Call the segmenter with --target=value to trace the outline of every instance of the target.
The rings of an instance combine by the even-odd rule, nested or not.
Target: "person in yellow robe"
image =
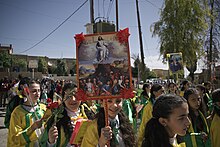
[[[82,142],[81,147],[97,147],[97,146],[101,147],[105,147],[108,143],[109,142],[110,147],[136,147],[136,144],[135,135],[133,131],[132,125],[129,121],[127,117],[124,113],[122,109],[122,101],[124,101],[120,98],[110,98],[112,99],[107,99],[107,103],[108,107],[107,106],[108,113],[109,125],[105,126],[105,115],[104,108],[102,107],[96,116],[96,117],[89,125],[83,138]]]
[[[30,87],[23,89],[23,90],[25,94],[23,94],[27,97],[27,101],[22,104],[17,106],[13,111],[11,115],[9,128],[7,146],[9,147],[13,147],[20,146],[18,147],[27,146],[38,146],[39,144],[38,140],[43,130],[42,125],[42,121],[41,119],[47,107],[43,104],[38,103],[38,101],[40,97],[40,83],[39,83],[35,81],[32,81],[26,84]]]
[[[162,85],[158,84],[154,84],[151,88],[150,92],[151,94],[149,95],[151,95],[146,105],[143,110],[142,120],[139,128],[138,135],[138,147],[140,147],[142,143],[144,134],[145,126],[147,122],[151,119],[152,115],[152,109],[155,102],[155,101],[158,97],[159,96],[164,93],[164,87]]]
[[[143,106],[144,107],[140,110],[139,114],[140,118],[141,121],[143,113],[143,109],[146,105],[150,97],[150,94],[151,84],[147,83],[145,83],[142,88],[143,91],[142,91],[140,95],[140,99],[137,100],[141,102],[139,102],[141,106],[142,104]]]
[[[198,91],[196,88],[190,88],[186,90],[184,94],[184,98],[187,100],[189,107],[189,117],[191,121],[191,124],[187,132],[187,133],[183,138],[185,142],[187,147],[193,146],[194,147],[211,147],[211,142],[209,132],[209,127],[203,113],[200,110],[201,104],[201,100],[202,100]]]
[[[92,119],[93,115],[89,113],[89,107],[85,104],[81,104],[81,101],[76,100],[76,99],[75,95],[77,91],[77,87],[75,84],[71,83],[66,83],[68,84],[65,84],[62,90],[62,96],[65,101],[63,102],[64,108],[63,112],[61,113],[63,117],[61,118],[56,122],[53,121],[55,121],[54,117],[51,124],[54,124],[51,126],[47,126],[43,138],[42,136],[41,145],[42,146],[64,147],[69,146],[77,146],[80,144],[70,144],[70,140],[76,124],[76,121],[80,119]]]
[[[217,89],[213,91],[212,94],[212,98],[214,106],[214,117],[212,121],[210,130],[211,142],[213,147],[219,147],[220,145],[220,124],[219,126],[220,122],[220,89]]]
[[[152,116],[152,117],[147,123],[145,129],[142,145],[142,147],[166,147],[170,146],[177,147],[185,147],[185,143],[179,143],[176,136],[179,135],[184,136],[190,124],[190,121],[188,117],[188,112],[189,114],[187,101],[183,98],[179,96],[170,94],[165,94],[167,95],[161,95],[156,101],[153,107]]]
[[[190,81],[187,80],[183,80],[181,84],[180,92],[179,95],[183,97],[184,96],[184,92],[188,89],[189,89],[191,84]]]

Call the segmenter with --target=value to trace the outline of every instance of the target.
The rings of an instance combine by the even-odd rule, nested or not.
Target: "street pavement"
[[[0,147],[6,147],[7,145],[7,140],[8,130],[9,129],[5,128],[4,124],[5,112],[5,108],[0,107]]]

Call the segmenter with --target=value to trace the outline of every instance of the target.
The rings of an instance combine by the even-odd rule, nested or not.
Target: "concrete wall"
[[[52,79],[56,81],[57,80],[61,80],[72,81],[76,83],[77,82],[76,80],[76,76],[71,76],[70,74],[67,76],[57,76],[56,74],[48,76],[44,75],[40,72],[34,72],[34,79],[43,79],[41,78],[46,77]],[[5,78],[3,77],[7,77],[12,80],[19,77],[17,76],[20,74],[22,74],[23,77],[28,77],[32,78],[32,72],[10,72],[12,73],[6,72],[1,72],[0,75],[0,79]]]
[[[18,75],[21,74],[22,74],[23,77],[28,77],[32,78],[33,74],[32,72],[1,72],[0,75],[0,79],[5,78],[3,77],[8,77],[9,79],[13,79],[18,78]],[[40,72],[34,72],[34,79],[41,79],[42,77],[42,73]]]

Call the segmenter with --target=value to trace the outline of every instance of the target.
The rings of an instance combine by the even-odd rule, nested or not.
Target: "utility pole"
[[[208,81],[209,79],[211,83],[212,81],[212,69],[213,61],[212,54],[213,56],[212,49],[212,45],[213,41],[212,43],[213,39],[213,26],[214,22],[213,18],[211,17],[210,24],[211,22],[210,27],[210,39],[209,54],[208,66],[209,68],[208,77]],[[214,0],[209,1],[212,3],[210,3],[211,5],[211,16],[214,16],[213,15],[213,10],[214,4]]]
[[[139,11],[138,0],[136,0],[136,4],[137,14],[138,25],[139,35],[140,46],[141,58],[141,75],[142,77],[140,78],[143,78],[144,71],[145,67],[144,56],[143,46],[142,37],[141,27],[140,16]]]
[[[95,25],[94,24],[94,0],[90,0],[90,20],[91,24]]]
[[[116,31],[117,33],[119,29],[118,18],[118,0],[115,1],[116,5]]]

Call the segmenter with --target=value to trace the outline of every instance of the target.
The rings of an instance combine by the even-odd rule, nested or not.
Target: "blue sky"
[[[2,45],[13,44],[13,54],[21,54],[41,56],[47,56],[53,58],[69,58],[76,57],[76,52],[74,35],[83,32],[85,35],[86,31],[85,24],[90,23],[89,1],[67,21],[58,29],[46,39],[38,45],[26,52],[23,52],[30,48],[49,34],[79,7],[86,0],[0,0],[0,11],[1,9],[0,18],[1,21],[0,26],[0,42]],[[159,42],[158,38],[152,38],[152,33],[150,30],[150,26],[155,22],[159,20],[160,9],[163,3],[163,0],[140,0],[139,5],[140,13],[145,60],[146,65],[150,68],[158,68],[167,69],[168,65],[163,65],[162,62],[157,60],[159,57]],[[119,30],[128,27],[131,34],[129,38],[130,52],[131,55],[135,54],[135,55],[139,54],[140,49],[139,42],[135,0],[119,0]],[[106,18],[110,0],[94,0],[95,6],[95,18],[99,16]],[[115,5],[113,4],[109,17],[109,20],[115,22]]]

